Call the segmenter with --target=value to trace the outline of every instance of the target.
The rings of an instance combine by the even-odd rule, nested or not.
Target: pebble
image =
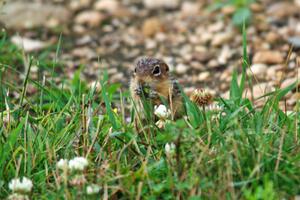
[[[124,79],[124,77],[123,73],[119,72],[120,73],[113,74],[110,78],[111,82],[115,83],[120,82]]]
[[[176,73],[179,74],[185,74],[187,71],[189,67],[186,65],[181,63],[177,65],[175,69]]]
[[[277,33],[272,32],[268,32],[270,33],[267,33],[266,38],[267,42],[272,43],[279,42],[277,41],[281,38],[280,37]]]
[[[199,3],[196,2],[184,1],[181,6],[181,12],[182,16],[186,17],[187,16],[196,16],[199,12],[199,7],[200,9]]]
[[[250,68],[250,70],[248,67],[247,72],[247,74],[251,76],[252,75],[253,75],[260,78],[264,78],[266,74],[268,69],[267,65],[259,63],[255,64],[253,64]]]
[[[85,24],[89,26],[90,27],[95,27],[99,25],[102,21],[104,18],[104,16],[100,13],[97,11],[90,10],[88,11],[84,11],[78,14],[75,18],[75,23],[80,24]]]
[[[159,19],[155,17],[154,18],[150,18],[145,20],[142,27],[142,31],[143,35],[147,37],[151,37],[155,35],[157,33],[162,31],[163,30],[163,26]]]
[[[210,74],[207,70],[206,72],[203,72],[198,75],[198,81],[205,81],[209,78]]]
[[[255,54],[253,58],[253,63],[257,63],[274,64],[279,64],[284,62],[284,58],[280,52],[278,51],[260,51],[256,53]]]
[[[54,20],[62,25],[68,22],[70,18],[71,14],[67,9],[62,6],[51,4],[50,3],[32,2],[31,3],[19,1],[14,2],[12,1],[6,5],[1,9],[1,13],[6,13],[4,14],[0,14],[0,22],[3,22],[7,28],[12,28],[17,30],[22,29],[27,29],[34,28],[42,26],[47,25],[50,20]]]
[[[236,11],[236,7],[232,5],[227,5],[229,6],[224,6],[221,10],[223,14],[227,15],[231,15],[232,14]]]
[[[16,35],[11,38],[12,43],[13,43],[21,49],[24,49],[25,52],[30,52],[37,51],[43,49],[48,46],[48,43],[38,40],[31,39],[29,38],[21,37]]]
[[[251,98],[252,96],[251,91],[253,91],[253,96],[254,98],[258,98],[270,92],[274,91],[274,87],[271,86],[270,83],[261,83],[254,85],[252,90],[251,90],[248,88],[245,90],[244,95],[245,93],[247,98]]]
[[[226,43],[228,43],[232,40],[233,34],[231,31],[226,31],[228,32],[223,32],[215,34],[212,39],[211,45],[215,47],[220,46]]]
[[[179,0],[143,0],[143,3],[146,8],[151,9],[159,9],[163,8],[172,9],[177,8],[179,5]]]
[[[297,81],[297,78],[295,77],[290,78],[286,79],[282,82],[281,87],[281,88],[285,88],[289,86]]]
[[[267,15],[268,13],[271,17],[272,16],[277,19],[283,19],[290,16],[297,14],[299,12],[299,8],[298,8],[291,3],[287,1],[283,1],[281,2],[277,2],[269,6],[267,10]]]
[[[294,36],[296,37],[290,37],[289,36],[288,41],[292,46],[293,44],[293,47],[298,49],[299,47],[300,49],[300,37],[298,36]]]
[[[119,9],[120,5],[118,1],[116,0],[98,0],[96,3],[95,1],[94,8],[97,10],[105,11],[111,14],[112,14],[116,13]]]

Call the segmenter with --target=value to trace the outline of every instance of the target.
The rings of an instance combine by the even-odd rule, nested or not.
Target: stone
[[[279,64],[284,62],[284,58],[280,52],[278,51],[269,51],[265,50],[267,51],[260,51],[256,53],[255,54],[253,58],[253,63],[257,63],[274,64]]]
[[[15,2],[11,2],[6,4],[1,11],[0,17],[0,21],[5,24],[6,28],[11,28],[19,30],[20,29],[29,29],[44,26],[50,21],[57,21],[60,25],[65,24],[70,20],[71,14],[65,7],[49,3],[33,2],[29,2],[31,3],[25,2],[17,1]]]
[[[98,0],[96,3],[95,1],[94,8],[97,10],[105,11],[111,14],[115,13],[116,12],[117,12],[120,7],[120,5],[118,1],[116,0]]]
[[[155,17],[154,18],[150,18],[145,20],[142,27],[142,31],[143,35],[147,37],[151,37],[155,35],[157,33],[163,31],[163,26],[159,19]]]
[[[254,12],[262,12],[264,9],[265,8],[261,5],[263,4],[256,3],[252,3],[250,6],[251,10]]]
[[[187,72],[188,68],[188,66],[184,64],[181,63],[177,65],[175,69],[176,73],[179,74],[185,74]]]
[[[13,43],[17,46],[22,49],[24,49],[25,52],[30,52],[37,51],[43,49],[49,45],[48,43],[38,40],[36,40],[28,38],[17,36],[16,35],[11,38],[12,43]]]
[[[104,18],[104,16],[100,13],[97,11],[90,10],[88,11],[84,11],[78,14],[75,18],[75,23],[80,24],[85,24],[89,26],[90,27],[95,27],[99,25],[102,21]]]
[[[195,16],[199,13],[199,9],[200,9],[199,3],[196,2],[184,1],[181,6],[181,12],[182,16],[186,17],[189,16]]]
[[[247,70],[247,74],[251,76],[252,75],[256,76],[260,78],[266,77],[265,76],[266,74],[268,69],[267,65],[259,63],[255,64],[254,64],[249,68]]]
[[[179,5],[179,0],[143,0],[143,3],[146,8],[151,9],[163,9],[161,8],[172,9],[177,8]]]
[[[203,72],[198,75],[198,81],[205,81],[209,78],[210,74],[207,70],[206,72]]]
[[[267,33],[265,39],[266,37],[267,42],[272,43],[273,43],[277,42],[280,38],[280,37],[277,33],[273,32],[269,32]]]
[[[124,77],[123,73],[119,72],[120,73],[113,74],[110,78],[111,82],[116,83],[122,81],[122,80]]]
[[[267,14],[277,19],[283,19],[285,18],[296,14],[299,13],[299,8],[292,3],[287,1],[283,1],[281,2],[277,2],[269,6],[267,10]]]
[[[226,15],[231,15],[236,11],[236,7],[232,5],[227,5],[229,6],[224,6],[221,10],[222,13]]]
[[[224,32],[216,33],[213,37],[211,43],[211,45],[216,47],[219,46],[224,45],[222,44],[229,43],[231,41],[233,37],[233,33],[230,31],[226,31],[228,32]]]
[[[222,49],[219,56],[218,57],[218,62],[223,65],[227,63],[228,59],[230,59],[233,53],[229,46],[228,45],[224,45]]]
[[[289,86],[297,81],[297,77],[293,77],[291,78],[286,79],[282,82],[281,87],[281,88],[285,88]]]
[[[259,83],[255,85],[254,85],[251,91],[249,88],[248,88],[244,91],[244,95],[246,95],[246,98],[251,98],[252,96],[251,92],[252,90],[253,92],[253,96],[255,99],[261,97],[266,94],[271,92],[274,91],[274,87],[272,86],[268,83]]]
[[[294,48],[299,49],[300,47],[300,37],[298,36],[294,36],[296,37],[290,37],[288,38],[288,42],[292,45],[293,45]]]

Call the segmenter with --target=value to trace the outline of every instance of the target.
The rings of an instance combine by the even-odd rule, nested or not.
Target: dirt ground
[[[9,33],[10,39],[15,44],[23,47],[26,53],[44,52],[52,46],[57,46],[61,34],[62,42],[59,58],[61,65],[62,76],[72,78],[75,70],[83,66],[83,78],[91,83],[96,80],[103,69],[108,69],[111,82],[120,82],[127,86],[129,81],[130,73],[136,59],[142,56],[150,56],[160,58],[168,63],[173,73],[187,90],[198,87],[209,89],[213,92],[224,97],[228,96],[231,78],[234,68],[241,72],[242,64],[242,34],[240,28],[234,25],[232,18],[237,8],[232,5],[220,7],[216,10],[215,1],[201,0],[192,0],[188,1],[178,0],[56,0],[39,0],[23,1],[8,1],[2,9],[0,19],[3,28]],[[297,80],[300,76],[299,68],[300,32],[300,0],[288,1],[262,0],[249,5],[252,14],[247,29],[247,44],[250,62],[248,72],[253,84],[253,96],[250,91],[246,91],[245,95],[254,99],[276,89],[285,87]],[[300,98],[296,90],[287,95],[282,105],[292,109]],[[53,59],[56,53],[53,47],[48,56]]]

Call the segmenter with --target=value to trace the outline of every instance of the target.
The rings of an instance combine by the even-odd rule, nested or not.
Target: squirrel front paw
[[[137,87],[139,88],[134,89],[135,94],[139,96],[141,96],[143,93],[143,89],[141,87]]]

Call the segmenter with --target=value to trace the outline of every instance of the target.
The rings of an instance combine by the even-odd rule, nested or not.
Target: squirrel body
[[[143,108],[142,99],[151,100],[152,104],[157,105],[163,104],[165,103],[161,100],[165,100],[169,105],[172,114],[172,118],[178,116],[182,109],[182,99],[181,94],[177,80],[172,77],[169,72],[169,68],[167,64],[161,60],[154,58],[141,58],[136,62],[135,66],[130,83],[130,91],[138,112],[143,112]]]

